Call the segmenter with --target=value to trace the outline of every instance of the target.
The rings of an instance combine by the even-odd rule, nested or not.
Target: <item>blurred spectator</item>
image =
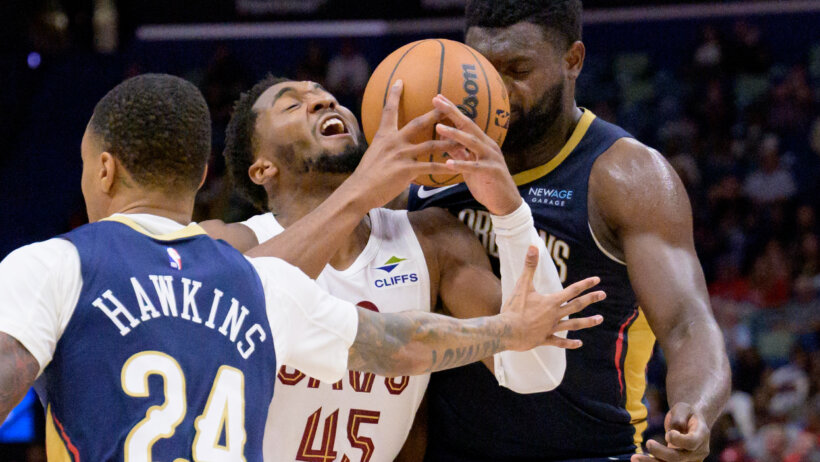
[[[301,81],[313,81],[325,86],[328,69],[327,59],[325,57],[325,53],[319,42],[315,40],[310,40],[307,45],[304,59],[298,65],[294,73],[294,79]]]
[[[744,193],[757,204],[767,204],[777,201],[787,200],[793,197],[796,192],[796,185],[791,173],[782,167],[780,162],[779,141],[775,135],[768,135],[763,140],[759,157],[759,168],[750,174],[744,184]]]
[[[733,28],[733,36],[729,44],[729,49],[726,54],[728,63],[732,71],[740,73],[760,74],[768,72],[771,61],[770,54],[761,37],[761,32],[759,27],[742,20],[736,22]]]
[[[368,82],[370,69],[368,62],[357,48],[352,38],[343,39],[339,54],[333,57],[328,64],[327,79],[326,79],[329,90],[334,94],[341,104],[353,110],[359,107],[358,102]]]
[[[723,62],[723,47],[718,30],[712,26],[706,26],[701,33],[701,41],[694,52],[693,62],[695,66],[699,71],[714,72],[720,69]]]

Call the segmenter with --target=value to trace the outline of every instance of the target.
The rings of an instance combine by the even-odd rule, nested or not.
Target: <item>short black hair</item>
[[[196,190],[200,183],[207,164],[211,149],[211,122],[207,105],[200,91],[191,83],[178,77],[165,74],[144,74],[125,80],[106,94],[97,104],[89,124],[94,134],[100,137],[103,149],[119,160],[137,184],[146,188],[165,191]]]
[[[253,105],[264,92],[275,84],[292,80],[287,78],[279,77],[268,74],[265,78],[258,82],[248,91],[242,94],[235,104],[234,109],[226,130],[225,148],[223,153],[230,177],[238,193],[261,211],[267,211],[268,199],[265,189],[251,181],[248,171],[250,167],[255,161],[255,153],[258,146],[255,132],[258,113],[253,109]]]
[[[479,27],[498,28],[508,27],[520,22],[528,22],[541,26],[545,33],[553,31],[565,41],[564,45],[567,50],[573,42],[582,40],[582,0],[468,0],[466,7],[466,24],[468,29],[475,26]]]

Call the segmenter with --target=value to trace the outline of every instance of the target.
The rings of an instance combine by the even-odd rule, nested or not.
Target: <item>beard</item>
[[[519,118],[510,124],[503,146],[503,151],[520,152],[539,143],[545,134],[559,116],[564,94],[563,81],[547,89],[542,96],[526,114],[521,107],[513,108],[518,109]]]
[[[350,174],[354,172],[361,160],[368,147],[368,145],[362,133],[359,135],[358,142],[354,145],[348,146],[341,154],[333,154],[326,151],[316,157],[304,160],[303,165],[303,171],[306,172],[310,171],[322,173],[341,174]]]

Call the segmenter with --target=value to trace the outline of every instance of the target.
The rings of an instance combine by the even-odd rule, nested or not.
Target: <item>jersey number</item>
[[[152,447],[158,440],[171,437],[186,415],[187,407],[185,376],[177,361],[163,352],[147,351],[132,355],[122,367],[121,380],[124,392],[130,396],[140,398],[149,397],[148,377],[152,375],[159,375],[163,381],[165,401],[149,408],[144,419],[135,425],[129,433],[125,442],[124,457],[125,462],[152,462]],[[192,451],[194,461],[203,462],[236,461],[244,462],[244,447],[246,439],[244,424],[244,376],[239,369],[222,365],[217,373],[203,413],[195,419],[196,434],[194,439]],[[224,429],[225,445],[218,444]]]
[[[309,462],[330,462],[337,459],[337,454],[334,448],[337,428],[339,409],[335,411],[324,420],[323,430],[320,435],[318,431],[322,408],[320,408],[308,417],[303,436],[295,460]],[[347,421],[347,437],[352,447],[363,451],[359,462],[369,462],[373,456],[374,448],[374,443],[371,438],[358,435],[360,426],[364,424],[378,424],[380,412],[355,409],[351,409]],[[350,462],[348,456],[344,454],[340,462]]]

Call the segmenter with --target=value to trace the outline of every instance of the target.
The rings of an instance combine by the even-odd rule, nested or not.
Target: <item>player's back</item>
[[[276,361],[261,281],[251,265],[237,250],[210,238],[196,224],[164,236],[151,235],[125,217],[83,226],[63,236],[77,248],[81,263],[82,287],[77,305],[68,320],[51,362],[37,381],[37,389],[47,409],[47,448],[49,460],[132,461],[164,460],[235,461],[261,460],[261,443],[268,402],[272,398]]]

